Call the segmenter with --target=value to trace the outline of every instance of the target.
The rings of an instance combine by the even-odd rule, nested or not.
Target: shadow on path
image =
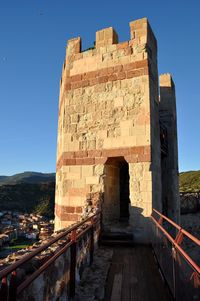
[[[164,301],[170,301],[172,300],[167,287],[163,282],[161,276],[157,267],[153,256],[151,247],[143,245],[137,245],[133,248],[127,247],[119,247],[113,248],[113,254],[111,266],[108,276],[104,301]]]

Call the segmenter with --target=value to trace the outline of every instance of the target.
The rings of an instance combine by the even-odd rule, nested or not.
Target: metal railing
[[[99,226],[99,230],[98,235],[100,234],[101,226],[101,213],[99,210],[98,212],[89,217],[75,225],[60,233],[46,243],[32,251],[28,254],[23,256],[21,259],[0,271],[0,278],[1,282],[0,289],[0,301],[16,301],[18,296],[42,273],[58,258],[63,254],[70,248],[70,265],[69,270],[70,270],[69,293],[70,297],[75,296],[76,274],[77,250],[77,244],[84,235],[89,233],[90,239],[90,249],[89,260],[91,265],[93,260],[94,246],[94,231],[98,224]],[[47,257],[37,270],[36,270],[29,276],[19,283],[17,276],[18,276],[18,271],[24,264],[29,262],[35,257],[43,252],[53,245],[57,243],[62,239],[66,239],[65,243],[62,243],[58,250],[51,256],[47,256]]]
[[[151,217],[153,222],[154,237],[153,246],[154,253],[159,266],[164,277],[175,300],[180,301],[185,301],[200,300],[200,265],[196,261],[197,257],[200,264],[200,240],[195,237],[168,218],[153,208],[153,212]]]

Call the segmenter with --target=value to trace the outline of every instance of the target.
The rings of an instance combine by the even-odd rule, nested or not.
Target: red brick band
[[[137,77],[145,75],[149,75],[149,68],[148,61],[149,60],[145,59],[144,60],[133,62],[126,64],[122,65],[118,65],[111,67],[100,69],[101,70],[92,71],[85,73],[79,74],[69,77],[66,78],[65,83],[65,90],[72,90],[84,87],[92,86],[103,83],[126,79]],[[64,98],[64,96],[61,100],[60,107],[61,108]]]
[[[149,145],[145,145],[147,146],[140,146],[121,148],[109,149],[97,150],[93,150],[70,152],[64,152],[58,160],[57,163],[57,170],[59,170],[62,166],[73,165],[86,165],[105,164],[108,157],[115,157],[124,156],[127,161],[127,162],[131,163],[144,162],[150,162],[151,160],[151,149]]]
[[[72,76],[67,78],[65,87],[67,91],[68,90],[75,89],[83,87],[92,86],[98,84],[107,82],[112,81],[135,77],[148,74],[148,60],[146,59],[144,60],[138,61],[122,65],[119,65],[112,67],[105,68],[98,70]]]
[[[55,213],[57,217],[58,217],[63,221],[78,221],[80,218],[82,211],[82,207],[79,206],[75,207],[71,206],[67,206],[56,204],[55,205]]]

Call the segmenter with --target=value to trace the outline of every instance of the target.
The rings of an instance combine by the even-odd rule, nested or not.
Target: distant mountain
[[[181,172],[179,175],[179,184],[180,192],[195,192],[200,191],[200,170],[198,171],[193,171]]]
[[[31,184],[42,183],[55,182],[55,173],[43,173],[27,171],[27,172],[17,174],[10,176],[0,176],[0,186],[3,185],[12,185],[24,183],[33,183]]]

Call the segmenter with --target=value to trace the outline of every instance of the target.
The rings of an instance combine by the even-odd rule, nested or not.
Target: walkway
[[[105,301],[171,301],[172,299],[169,293],[167,288],[163,282],[160,274],[155,262],[152,252],[151,248],[147,246],[136,245],[135,247],[119,247],[113,248],[113,254],[111,267],[109,272],[107,286],[106,285]]]

